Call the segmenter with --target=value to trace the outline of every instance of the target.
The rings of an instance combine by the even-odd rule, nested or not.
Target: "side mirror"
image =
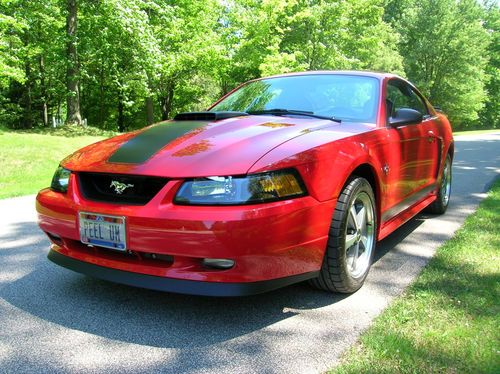
[[[396,127],[405,125],[416,124],[422,122],[424,116],[418,111],[413,109],[407,108],[402,108],[395,111],[394,115],[389,118],[389,126]]]

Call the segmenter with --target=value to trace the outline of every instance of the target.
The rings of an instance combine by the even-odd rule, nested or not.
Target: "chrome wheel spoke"
[[[352,234],[350,235],[346,235],[345,246],[346,250],[347,249],[351,248],[354,244],[356,244],[357,239],[356,234]]]
[[[361,240],[359,241],[363,244],[363,248],[365,249],[369,247],[367,247],[368,245],[368,238],[365,236],[361,236]]]
[[[347,265],[352,271],[354,262],[354,257],[352,253],[351,254],[347,256],[346,263],[347,261]]]
[[[355,227],[354,227],[357,231],[359,228],[357,218],[357,214],[356,209],[354,205],[355,204],[353,204],[350,209],[350,212],[349,212],[351,220]]]
[[[363,206],[359,211],[356,216],[357,227],[360,231],[362,229],[366,226],[366,208]]]
[[[353,278],[357,278],[362,276],[366,271],[370,264],[370,260],[375,241],[374,238],[375,232],[374,227],[375,213],[373,204],[371,198],[367,193],[362,191],[355,196],[349,209],[347,215],[345,242],[346,263],[347,269]]]
[[[352,270],[355,271],[356,269],[357,262],[359,257],[359,242],[354,246],[353,250],[354,254],[353,255]]]

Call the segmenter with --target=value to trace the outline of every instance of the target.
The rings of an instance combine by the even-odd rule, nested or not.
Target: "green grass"
[[[61,159],[84,146],[102,139],[111,133],[101,132],[96,135],[81,135],[95,130],[89,129],[84,130],[67,128],[56,130],[48,130],[40,133],[13,131],[0,128],[0,198],[4,198],[32,194],[45,187],[49,186],[53,174]]]
[[[462,135],[472,135],[487,134],[500,133],[500,129],[490,129],[486,130],[475,130],[463,131],[459,131],[453,132],[454,137],[455,136]]]
[[[377,318],[372,326],[360,338],[359,342],[344,355],[339,366],[334,369],[333,373],[500,373],[500,181],[496,182],[488,197],[482,203],[476,213],[468,217],[464,225],[453,238],[440,247],[435,256],[408,290]]]

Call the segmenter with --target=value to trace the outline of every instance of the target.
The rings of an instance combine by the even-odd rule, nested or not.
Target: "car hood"
[[[342,131],[346,127],[330,120],[268,116],[244,116],[215,121],[167,121],[90,145],[80,150],[63,160],[62,165],[70,170],[160,176],[176,178],[221,175],[232,175],[245,174],[255,162],[271,150],[293,138],[318,130],[333,127],[339,133],[339,137],[353,135],[353,127]]]

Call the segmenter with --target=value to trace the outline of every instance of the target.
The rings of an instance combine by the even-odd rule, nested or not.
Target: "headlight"
[[[71,173],[71,171],[59,166],[56,171],[53,177],[51,184],[51,189],[58,192],[63,192],[63,193],[67,192],[69,180]]]
[[[303,183],[298,173],[292,169],[243,176],[235,176],[198,178],[184,182],[175,197],[174,203],[181,205],[232,205],[251,204],[275,201],[297,197],[304,196],[307,192]]]

